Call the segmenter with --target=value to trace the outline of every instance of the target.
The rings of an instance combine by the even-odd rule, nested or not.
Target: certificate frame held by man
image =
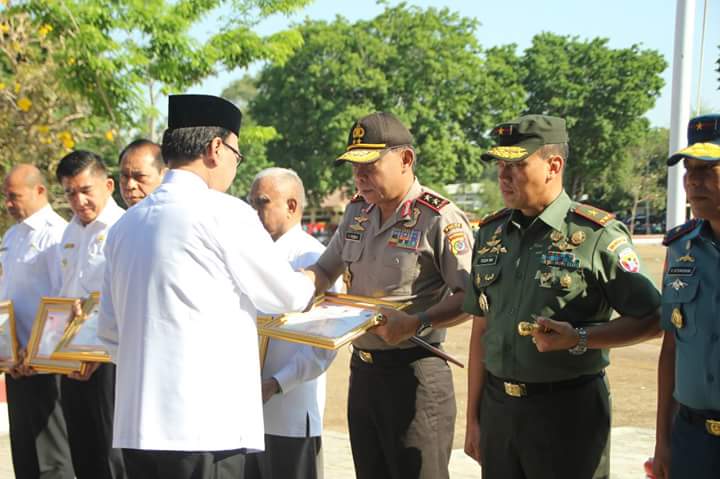
[[[83,373],[87,366],[82,361],[66,360],[58,360],[51,357],[74,317],[74,306],[77,298],[52,297],[43,297],[40,302],[28,345],[25,364],[39,372],[67,374],[74,372]]]
[[[100,292],[94,292],[82,303],[82,314],[75,317],[69,325],[51,357],[52,359],[106,363],[111,362],[111,357],[107,349],[97,337],[97,328],[99,317],[99,308]]]
[[[0,372],[7,372],[18,360],[18,350],[19,346],[16,335],[16,328],[12,301],[7,300],[0,302]]]
[[[369,329],[381,323],[383,319],[379,311],[380,307],[399,310],[407,307],[405,303],[393,302],[367,297],[330,293],[317,297],[308,311],[301,313],[291,313],[280,316],[264,324],[258,324],[258,334],[272,338],[294,342],[331,350],[336,350],[363,334]]]

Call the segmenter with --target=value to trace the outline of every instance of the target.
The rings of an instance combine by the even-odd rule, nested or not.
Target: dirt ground
[[[661,340],[657,339],[642,344],[616,349],[611,352],[611,365],[607,371],[611,387],[613,414],[613,426],[628,426],[654,428],[655,422],[656,382],[657,361]],[[348,348],[342,348],[328,373],[325,428],[331,431],[347,432],[346,410],[350,352]],[[465,417],[467,390],[467,370],[452,366],[457,405],[457,415],[453,448],[462,448],[464,443]],[[660,282],[665,249],[659,245],[638,245],[636,248],[640,256],[643,269],[658,286]],[[444,345],[445,349],[466,364],[468,357],[468,343],[472,324],[468,323],[449,329],[448,338]]]

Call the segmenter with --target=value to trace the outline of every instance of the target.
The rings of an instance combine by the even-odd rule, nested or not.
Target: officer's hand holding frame
[[[74,306],[74,318],[67,328],[52,354],[52,358],[58,360],[81,361],[91,363],[106,363],[112,361],[107,349],[97,336],[97,330],[99,318],[99,305],[100,297],[99,293],[95,292],[81,302],[76,302]],[[83,380],[88,379],[83,375],[72,375],[73,378]],[[92,370],[98,369],[95,365]]]

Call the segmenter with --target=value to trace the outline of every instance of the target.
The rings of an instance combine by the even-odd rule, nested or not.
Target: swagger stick
[[[437,356],[462,368],[464,368],[464,364],[462,363],[451,355],[440,349],[432,345],[426,341],[417,336],[413,336],[409,338],[409,341],[417,345],[426,349],[431,352]]]

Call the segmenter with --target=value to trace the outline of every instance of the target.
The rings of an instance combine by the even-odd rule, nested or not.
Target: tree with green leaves
[[[109,119],[117,130],[138,127],[142,135],[151,137],[155,130],[154,123],[158,116],[157,101],[169,93],[183,91],[222,68],[245,67],[257,59],[283,63],[303,41],[297,30],[287,30],[264,38],[252,30],[260,20],[275,13],[288,13],[306,4],[308,0],[27,0],[16,2],[18,7],[30,12],[36,20],[51,27],[50,39],[62,43],[55,60],[61,67],[60,76],[68,89],[87,98],[95,116]],[[211,21],[210,32],[201,41],[192,32],[193,28],[199,28],[203,21]],[[137,125],[139,119],[145,120],[145,124]]]
[[[350,168],[332,168],[333,160],[345,149],[349,128],[356,119],[374,111],[385,110],[393,112],[411,128],[418,156],[418,175],[423,183],[437,188],[460,177],[470,179],[478,177],[482,169],[479,159],[481,151],[489,144],[484,133],[501,119],[517,114],[525,106],[519,63],[510,49],[500,48],[483,51],[476,39],[477,20],[463,17],[446,9],[422,9],[401,4],[370,20],[351,23],[340,16],[331,22],[307,21],[299,27],[305,43],[284,65],[268,65],[260,74],[257,97],[251,103],[250,114],[261,124],[275,127],[280,137],[268,143],[268,157],[272,162],[299,170],[311,196],[315,201],[340,187],[350,187]]]
[[[635,45],[628,48],[616,49],[609,48],[607,39],[597,38],[583,42],[576,37],[562,36],[550,33],[542,33],[534,37],[532,44],[525,52],[522,61],[525,73],[523,83],[528,94],[526,112],[531,113],[556,115],[566,119],[570,138],[570,156],[565,178],[567,191],[575,198],[583,198],[586,194],[596,203],[602,204],[618,180],[616,176],[628,159],[624,149],[635,145],[647,129],[647,122],[642,116],[653,107],[664,83],[660,75],[668,65],[661,54],[652,50],[643,50]]]

